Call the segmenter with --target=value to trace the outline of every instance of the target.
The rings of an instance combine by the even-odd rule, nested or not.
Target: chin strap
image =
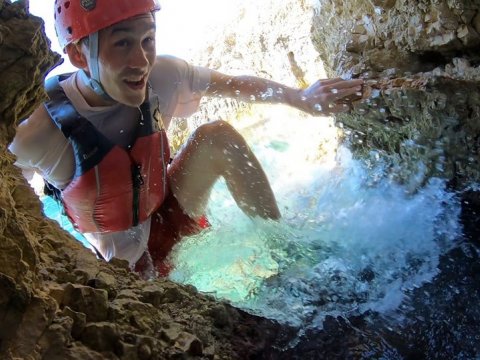
[[[96,94],[100,96],[104,99],[110,101],[114,101],[106,92],[103,87],[100,81],[99,68],[98,54],[99,50],[99,40],[98,31],[89,35],[89,56],[91,71],[92,73],[90,77],[84,70],[80,70],[80,74],[84,83],[92,89]]]

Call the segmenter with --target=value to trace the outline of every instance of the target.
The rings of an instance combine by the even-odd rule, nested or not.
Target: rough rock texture
[[[313,31],[314,41],[329,71],[358,74],[368,72],[373,76],[377,76],[387,70],[399,74],[430,71],[440,65],[446,65],[455,57],[463,56],[476,62],[480,57],[476,50],[480,44],[480,33],[478,8],[480,4],[477,0],[449,0],[445,1],[429,0],[414,1],[410,0],[400,0],[378,1],[374,0],[342,1],[330,1],[316,0],[315,5],[315,15]]]
[[[14,158],[5,150],[19,121],[33,111],[45,95],[42,88],[44,74],[58,61],[58,55],[50,52],[41,19],[28,15],[25,3],[0,0],[0,94],[0,291],[0,359],[152,359],[183,358],[228,359],[260,356],[278,329],[277,324],[251,316],[198,293],[195,289],[160,280],[146,282],[130,271],[126,263],[117,260],[108,264],[99,261],[55,223],[44,218],[41,212],[39,200],[13,164]]]
[[[347,1],[326,1],[320,0],[316,2],[312,33],[314,43],[325,62],[326,71],[330,74],[367,78],[367,91],[370,95],[366,102],[359,104],[355,112],[338,118],[350,132],[349,136],[354,149],[363,157],[373,148],[386,155],[400,180],[412,181],[412,174],[417,177],[412,189],[434,176],[446,177],[458,188],[480,179],[479,164],[479,142],[480,128],[478,124],[480,104],[479,89],[480,1],[471,0],[457,1],[421,1],[401,0],[381,1],[369,0]]]
[[[40,18],[27,17],[24,2],[20,1],[12,5],[2,0],[0,4],[0,44],[2,51],[0,55],[0,72],[2,76],[2,86],[0,90],[0,97],[2,101],[0,107],[0,118],[2,119],[1,144],[9,142],[15,133],[11,122],[16,119],[21,119],[30,114],[38,103],[45,95],[39,86],[43,83],[44,75],[60,59],[59,55],[54,55],[49,52],[50,44],[43,31],[43,22]],[[21,28],[25,31],[17,32]]]

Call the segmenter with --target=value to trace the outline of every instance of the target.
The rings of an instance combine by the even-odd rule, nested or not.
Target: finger
[[[335,90],[345,89],[352,88],[356,88],[362,85],[364,80],[360,79],[355,79],[357,80],[345,80],[339,81],[325,85],[324,90],[330,91]]]
[[[333,101],[337,101],[343,99],[347,97],[357,98],[361,98],[361,90],[362,90],[360,86],[353,88],[340,89],[340,90],[337,89],[334,93],[333,91],[331,96],[329,100]]]
[[[331,79],[322,79],[317,81],[317,84],[324,86],[337,83],[343,80],[340,78],[335,78]]]
[[[335,114],[344,113],[350,111],[352,107],[347,104],[343,103],[331,103],[333,104],[329,104],[328,109],[324,112],[327,113],[328,115]]]

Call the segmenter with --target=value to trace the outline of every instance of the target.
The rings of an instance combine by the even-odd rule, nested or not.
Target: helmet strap
[[[114,101],[106,92],[103,87],[100,81],[99,68],[99,35],[98,31],[89,35],[89,61],[91,70],[91,74],[90,78],[83,70],[80,70],[80,74],[84,80],[88,87],[90,87],[96,94],[100,96],[104,99],[108,101]]]

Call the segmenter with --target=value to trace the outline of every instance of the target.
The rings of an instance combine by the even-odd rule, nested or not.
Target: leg
[[[176,156],[169,169],[169,176],[171,188],[175,196],[185,211],[190,215],[196,217],[203,215],[211,189],[218,178],[223,176],[232,195],[239,207],[249,216],[276,219],[280,218],[280,213],[274,195],[267,178],[259,162],[248,146],[243,138],[231,125],[223,121],[215,121],[201,126],[193,133],[180,152]]]

